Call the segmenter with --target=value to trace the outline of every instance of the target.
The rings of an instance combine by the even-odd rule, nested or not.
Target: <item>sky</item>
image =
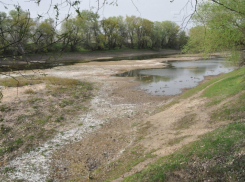
[[[173,2],[169,2],[172,0],[117,0],[117,5],[106,5],[101,8],[98,12],[101,18],[106,18],[112,16],[120,16],[133,15],[141,17],[153,21],[164,21],[169,20],[175,22],[182,27],[191,27],[191,23],[187,24],[187,21],[184,21],[184,19],[189,20],[188,16],[193,12],[193,6],[196,4],[186,3],[194,0],[174,0]],[[19,4],[23,10],[29,10],[33,19],[38,14],[47,16],[46,12],[49,10],[49,16],[54,18],[55,14],[53,10],[53,6],[49,9],[51,2],[51,0],[41,0],[39,7],[34,1],[36,0],[1,0],[0,7],[0,11],[4,11],[6,12],[13,9],[13,4]],[[97,0],[82,0],[78,7],[82,10],[87,9],[85,10],[91,9],[94,11],[98,11],[98,5]],[[75,17],[75,11],[72,7],[69,12],[69,6],[65,6],[64,3],[60,11],[60,20],[66,16],[68,12],[73,14]],[[53,4],[54,5],[58,3],[64,2],[66,0],[52,0]],[[7,3],[5,6],[9,9],[5,9],[3,3]],[[101,5],[104,0],[100,0],[100,5]],[[67,0],[70,1],[76,1],[74,0]],[[107,0],[110,2],[113,0]]]

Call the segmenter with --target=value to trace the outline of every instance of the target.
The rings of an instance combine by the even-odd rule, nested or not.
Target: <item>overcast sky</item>
[[[169,20],[175,22],[181,26],[183,23],[183,19],[184,19],[193,12],[193,6],[189,3],[186,7],[187,0],[175,0],[171,4],[170,0],[117,0],[118,6],[114,5],[107,5],[102,7],[99,11],[101,18],[105,17],[106,18],[112,16],[117,16],[121,15],[124,16],[129,15],[133,15],[148,19],[152,21],[162,21]],[[19,4],[24,10],[28,10],[31,12],[31,16],[35,17],[39,14],[43,14],[48,11],[51,0],[42,0],[39,6],[32,1],[34,0],[0,0],[3,2],[10,4]],[[91,9],[96,11],[98,6],[95,0],[82,0],[79,6],[80,10],[87,9]],[[68,13],[68,8],[67,6],[60,9],[60,19],[64,17]],[[11,5],[7,5],[8,9],[5,9],[3,4],[0,4],[0,11],[9,11],[13,7]],[[48,14],[53,18],[55,14],[52,7]],[[59,3],[65,0],[53,0],[53,5]],[[70,13],[73,13],[75,17],[74,9],[71,9]],[[104,0],[100,0],[101,2]],[[107,1],[113,1],[109,0]],[[190,25],[187,26],[190,27]]]

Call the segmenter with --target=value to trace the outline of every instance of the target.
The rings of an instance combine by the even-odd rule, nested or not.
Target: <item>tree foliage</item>
[[[22,10],[22,9],[18,9],[16,10],[12,10],[10,11],[8,17],[6,13],[2,12],[0,12],[0,44],[0,53],[2,54],[6,54],[8,53],[16,55],[18,54],[22,54],[26,53],[24,48],[28,41],[28,40],[31,36],[31,29],[34,25],[34,23],[30,17],[28,12]]]
[[[238,51],[244,49],[245,43],[245,1],[241,0],[234,1],[226,0],[221,0],[217,1],[207,1],[198,4],[197,11],[193,18],[196,26],[190,30],[190,38],[187,45],[184,50],[190,52],[203,52],[207,53],[219,51],[238,50]]]

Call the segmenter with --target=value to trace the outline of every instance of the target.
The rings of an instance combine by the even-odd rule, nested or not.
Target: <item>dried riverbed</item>
[[[163,145],[166,141],[151,132],[158,126],[158,132],[162,132],[161,127],[164,127],[159,118],[163,117],[163,114],[154,115],[161,111],[161,107],[172,100],[176,96],[153,96],[134,88],[140,84],[132,78],[127,78],[111,77],[111,75],[134,69],[145,68],[157,68],[166,66],[164,62],[172,60],[195,60],[199,57],[189,57],[171,56],[173,57],[145,60],[137,60],[131,61],[127,60],[104,62],[92,62],[58,67],[42,71],[45,75],[67,78],[71,78],[93,82],[95,85],[94,96],[90,104],[88,112],[84,115],[80,115],[77,120],[65,126],[63,131],[50,140],[31,152],[23,154],[6,164],[3,168],[14,169],[5,173],[2,179],[6,181],[12,181],[15,179],[21,179],[25,181],[47,181],[45,180],[64,181],[71,179],[81,181],[85,181],[90,178],[99,181],[107,179],[112,168],[107,165],[121,158],[126,161],[128,160],[127,150],[136,146],[144,146],[142,154],[146,151],[154,151],[160,148],[159,143]],[[197,106],[200,102],[198,99],[196,102],[192,101],[189,105],[180,105],[181,109],[177,118],[173,118],[168,122],[168,126],[185,115],[185,108]],[[197,136],[211,130],[204,127],[195,136],[187,141],[188,142],[195,140]],[[152,116],[149,120],[154,126],[147,124],[147,132],[142,131],[148,120],[148,116]],[[160,156],[169,153],[160,149],[156,154]],[[104,167],[105,171],[94,173],[98,168]],[[139,141],[139,137],[142,137],[142,133],[146,134],[147,138]],[[181,146],[167,148],[169,152]],[[175,111],[171,110],[167,113],[169,117]],[[10,93],[10,89],[6,89],[2,93]],[[172,140],[172,135],[167,139]],[[8,100],[10,103],[10,98],[3,98]],[[34,88],[37,86],[29,86]],[[22,92],[20,90],[19,97]]]

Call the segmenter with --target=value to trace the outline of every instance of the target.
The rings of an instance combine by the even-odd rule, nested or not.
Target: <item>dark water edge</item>
[[[14,63],[16,64],[1,65],[0,68],[0,72],[6,72],[26,70],[46,69],[50,69],[59,66],[64,66],[73,65],[80,62],[81,61],[62,61],[60,62],[45,62],[27,63],[23,62],[18,64]]]
[[[60,66],[64,66],[73,65],[77,63],[83,63],[86,61],[82,59],[80,60],[72,60],[52,61],[42,61],[30,62],[26,62],[22,61],[13,63],[9,62],[5,64],[2,61],[2,65],[0,62],[0,72],[18,71],[23,70],[45,69],[49,69]],[[93,59],[88,62],[105,62],[112,61],[131,60],[141,60],[157,58],[165,58],[174,54],[169,54],[163,53],[165,54],[156,54],[146,55],[134,56],[116,57],[108,59],[109,58],[103,59]]]
[[[114,61],[129,60],[144,60],[158,58],[166,58],[171,55],[174,55],[172,54],[155,54],[151,55],[147,55],[133,56],[131,56],[119,57],[107,59],[101,59],[93,60],[91,61],[102,62]]]

